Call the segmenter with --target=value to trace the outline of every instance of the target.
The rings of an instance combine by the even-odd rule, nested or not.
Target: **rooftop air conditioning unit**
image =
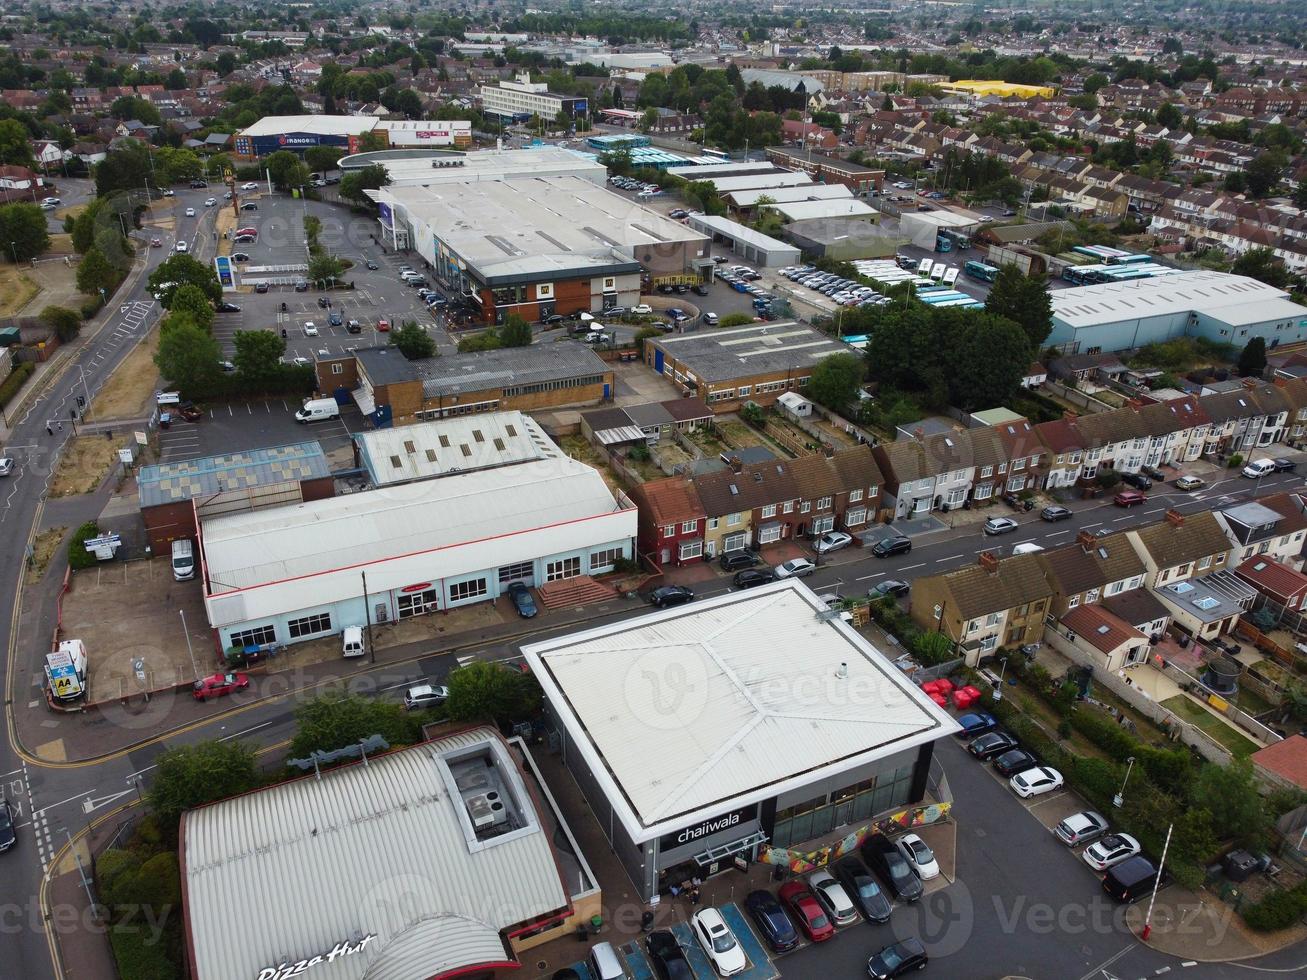
[[[480,830],[507,822],[507,811],[497,792],[492,791],[467,798],[466,803],[467,809],[475,829]]]

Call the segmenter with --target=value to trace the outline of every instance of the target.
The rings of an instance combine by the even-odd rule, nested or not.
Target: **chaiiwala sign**
[[[284,962],[278,966],[265,968],[258,974],[257,980],[285,980],[302,975],[311,967],[324,963],[329,963],[341,958],[352,956],[361,952],[376,939],[375,934],[369,934],[354,942],[346,940],[338,943],[328,952],[314,956],[308,959],[292,962]]]

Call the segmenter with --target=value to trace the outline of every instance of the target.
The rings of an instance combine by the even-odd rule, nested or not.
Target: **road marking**
[[[888,573],[883,572],[879,572],[855,578],[857,579],[854,580],[859,582],[881,577],[882,577]]]
[[[217,741],[224,741],[240,737],[270,726],[274,723],[270,721],[252,727],[245,730],[220,737]]]
[[[1128,514],[1121,517],[1115,518],[1114,517],[1113,522],[1119,522],[1131,519],[1132,515],[1128,515]]]
[[[1071,529],[1065,529],[1061,530],[1048,533],[1047,537],[1052,537],[1061,535],[1071,533]]]
[[[909,566],[906,566],[898,570],[905,572],[917,568],[924,567],[926,563],[923,562]]]
[[[1143,512],[1144,516],[1152,514],[1161,513],[1167,509],[1159,507],[1154,509]]]
[[[935,563],[939,563],[956,560],[964,557],[960,552],[959,554],[951,556],[940,558],[935,560]]]

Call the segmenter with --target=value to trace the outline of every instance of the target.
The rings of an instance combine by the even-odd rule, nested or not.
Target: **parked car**
[[[996,772],[1004,778],[1009,778],[1018,773],[1026,771],[1040,764],[1038,758],[1026,749],[1018,748],[1004,753],[994,758],[992,764]]]
[[[921,970],[927,965],[929,957],[921,941],[912,936],[897,943],[883,948],[868,960],[868,975],[876,980],[890,980],[904,975],[909,972]]]
[[[258,205],[252,202],[248,202],[241,204],[240,209],[242,211],[258,211]]]
[[[938,877],[940,870],[932,850],[916,833],[909,833],[897,839],[896,845],[911,869],[923,882]]]
[[[1093,842],[1106,833],[1109,825],[1107,819],[1095,811],[1085,810],[1071,815],[1059,822],[1054,830],[1056,837],[1068,846],[1074,847]]]
[[[365,261],[365,268],[370,271],[376,271],[379,269],[379,265],[374,261],[370,259]]]
[[[1154,481],[1159,482],[1164,482],[1166,478],[1166,474],[1158,467],[1147,465],[1141,465],[1140,472]]]
[[[909,582],[893,579],[885,579],[868,589],[868,599],[875,600],[888,597],[896,600],[909,594],[911,586]]]
[[[408,688],[405,693],[403,702],[406,710],[418,710],[441,706],[448,699],[448,688],[444,686],[428,684],[420,684]]]
[[[836,551],[848,546],[853,542],[852,536],[842,531],[829,531],[819,537],[814,543],[814,551],[820,554],[824,554]]]
[[[346,331],[350,334],[360,334],[362,329],[360,321],[356,319],[350,319],[346,324]]]
[[[651,306],[647,304],[642,303],[631,307],[631,314],[644,315],[651,314],[653,311]]]
[[[1275,472],[1275,467],[1273,461],[1269,459],[1254,460],[1242,468],[1241,472],[1244,477],[1252,479],[1258,479]]]
[[[222,302],[218,304],[216,308],[218,312],[241,312],[241,306],[228,302]]]
[[[507,592],[513,604],[521,618],[532,618],[537,615],[538,609],[526,585],[520,581],[511,583],[508,587]]]
[[[781,886],[778,893],[781,902],[786,906],[805,935],[811,942],[820,942],[828,940],[835,934],[835,930],[821,905],[805,884],[799,881],[789,881]]]
[[[1113,498],[1113,502],[1115,506],[1126,508],[1146,503],[1148,498],[1143,492],[1133,489],[1118,492]]]
[[[1271,460],[1275,472],[1293,472],[1296,467],[1296,462],[1290,459],[1283,457],[1276,457]]]
[[[796,947],[799,941],[798,935],[793,924],[775,897],[764,888],[749,892],[744,901],[745,908],[757,926],[759,932],[774,952],[780,953],[788,951]]]
[[[1137,840],[1129,834],[1118,833],[1116,834],[1107,834],[1086,848],[1082,855],[1083,860],[1094,870],[1104,871],[1140,853],[1142,848]]]
[[[1103,891],[1116,901],[1127,904],[1137,901],[1169,883],[1169,877],[1163,873],[1161,883],[1158,882],[1159,869],[1149,860],[1140,855],[1136,855],[1125,860],[1109,869],[1102,882]]]
[[[1174,481],[1176,488],[1182,491],[1191,492],[1200,489],[1206,485],[1205,481],[1199,477],[1188,475],[1182,475]]]
[[[761,563],[760,557],[754,552],[748,550],[729,551],[721,555],[719,562],[722,569],[729,572],[754,567]]]
[[[960,737],[971,739],[993,731],[997,728],[997,720],[991,715],[984,712],[971,712],[961,715],[956,720],[963,730],[957,733]]]
[[[924,892],[922,883],[893,842],[883,835],[876,833],[867,837],[860,849],[860,855],[867,864],[881,879],[895,897],[903,901],[911,902],[919,899]]]
[[[991,517],[986,520],[982,529],[986,535],[994,536],[1016,531],[1020,526],[1016,520],[1006,517]]]
[[[996,730],[977,737],[967,744],[967,751],[975,758],[988,761],[1020,745],[1016,737],[1005,731]]]
[[[698,910],[691,919],[691,929],[718,974],[727,977],[743,972],[748,964],[744,951],[720,913],[716,908],[709,907]]]
[[[0,457],[0,477],[6,477],[12,474],[15,465],[12,457]]]
[[[1121,473],[1121,481],[1126,485],[1142,491],[1150,490],[1152,486],[1152,481],[1145,475],[1141,473]]]
[[[240,252],[234,252],[231,256],[232,261],[240,263],[250,262],[250,256],[248,253]]]
[[[254,244],[257,240],[257,236],[251,233],[244,234],[238,234],[233,239],[233,244]],[[305,288],[307,289],[307,283]]]
[[[733,584],[738,589],[750,588],[777,581],[777,577],[773,571],[768,569],[754,569],[750,568],[736,573],[733,578]]]
[[[857,910],[852,900],[837,879],[828,870],[819,870],[808,875],[807,884],[834,923],[839,926],[855,923],[858,918]]]
[[[12,810],[6,798],[0,798],[0,853],[9,850],[16,842],[16,833]]]
[[[895,535],[879,539],[872,547],[871,552],[876,558],[887,558],[895,555],[910,553],[912,546],[911,539],[902,535]]]
[[[610,335],[606,333],[595,331],[591,331],[584,337],[584,342],[588,344],[610,344],[612,340]]]
[[[246,689],[249,685],[249,675],[242,673],[229,672],[225,673],[217,673],[195,681],[193,685],[193,698],[201,701],[231,694],[237,691]]]
[[[332,311],[328,317],[329,324],[333,326],[339,326],[343,325],[343,318],[340,312],[336,311]]]
[[[259,282],[255,284],[254,291],[258,294],[265,294],[269,292],[269,284],[265,282]]]
[[[670,930],[654,930],[645,939],[645,947],[656,974],[662,980],[695,980],[694,974],[676,936]]]
[[[859,858],[851,856],[843,859],[835,866],[835,873],[843,884],[846,891],[868,921],[882,923],[888,921],[891,915],[892,908],[889,898],[866,866]]]
[[[319,335],[318,329],[313,321],[307,321],[303,326],[303,332],[305,336],[311,337],[315,337]]]
[[[1057,770],[1043,766],[1038,766],[1011,777],[1009,783],[1014,792],[1022,798],[1029,798],[1059,789],[1063,784],[1063,777]]]
[[[815,572],[818,566],[810,560],[800,557],[778,564],[774,569],[774,574],[777,579],[792,578],[806,578]]]
[[[670,585],[654,589],[649,595],[649,602],[656,607],[662,609],[690,602],[695,598],[695,593],[687,587],[678,585]]]
[[[194,217],[196,213],[195,209],[193,207],[189,207],[185,209],[184,215],[188,217]]]

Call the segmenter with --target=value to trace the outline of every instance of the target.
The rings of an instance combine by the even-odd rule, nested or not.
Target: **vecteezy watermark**
[[[703,715],[709,699],[709,674],[705,654],[696,644],[689,643],[646,651],[634,660],[623,681],[623,696],[634,719],[650,728],[666,731],[681,730],[694,725]]]
[[[147,904],[129,904],[110,906],[98,903],[94,906],[57,903],[44,910],[35,900],[25,903],[0,903],[0,935],[11,936],[27,932],[40,934],[47,932],[61,938],[82,935],[103,935],[110,932],[142,933],[144,944],[153,946],[161,942],[170,921],[181,914],[181,908],[168,904],[157,907]]]

